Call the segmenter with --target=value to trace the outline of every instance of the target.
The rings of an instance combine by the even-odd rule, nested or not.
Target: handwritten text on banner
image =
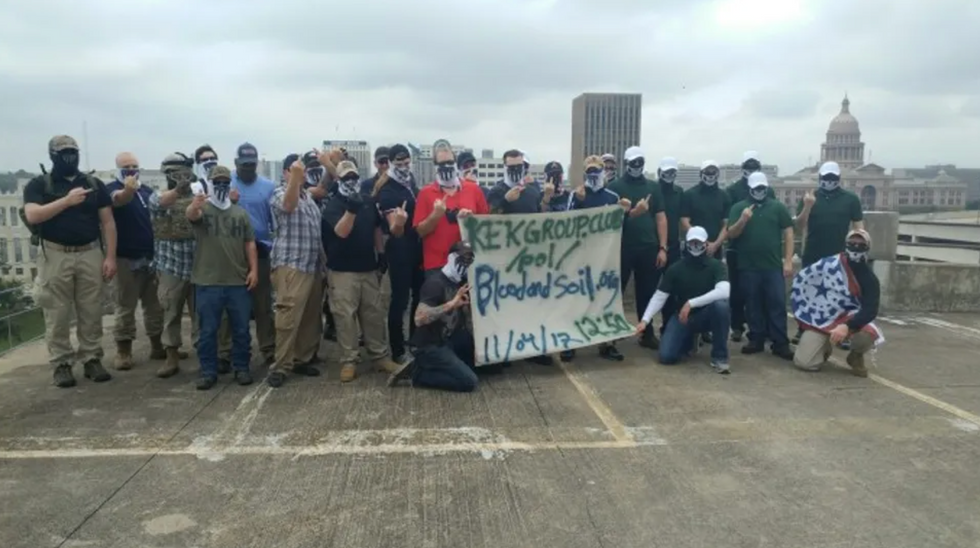
[[[492,215],[468,217],[463,223],[463,237],[473,244],[476,259],[469,273],[477,366],[527,358],[615,340],[629,335],[634,330],[623,314],[620,269],[620,241],[624,212],[618,205],[584,210],[526,215]]]

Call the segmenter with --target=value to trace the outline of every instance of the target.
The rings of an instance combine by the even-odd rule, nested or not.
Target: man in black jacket
[[[869,234],[864,229],[850,230],[847,235],[844,254],[845,266],[857,283],[858,291],[854,294],[859,304],[859,309],[845,321],[830,329],[822,330],[807,328],[803,333],[794,355],[794,363],[797,368],[808,371],[817,371],[829,358],[834,347],[846,341],[850,341],[850,350],[846,359],[854,375],[867,378],[868,374],[863,355],[874,348],[880,337],[880,332],[873,323],[879,311],[880,285],[868,258],[871,242]],[[839,277],[839,269],[828,268],[823,270],[822,279],[810,280],[819,282],[816,287],[825,288],[834,284],[834,278]],[[794,294],[799,284],[797,279],[794,283]],[[802,318],[797,310],[797,318]],[[794,297],[794,310],[797,301]]]

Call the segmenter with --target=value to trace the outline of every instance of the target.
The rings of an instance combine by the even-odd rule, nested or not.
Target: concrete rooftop
[[[323,378],[291,382],[275,393],[261,383],[242,389],[225,377],[214,391],[198,392],[192,386],[193,371],[163,381],[152,377],[156,364],[146,364],[98,386],[80,378],[75,390],[53,388],[42,343],[23,347],[0,360],[0,547],[114,547],[306,547],[545,548],[642,547],[915,548],[980,546],[980,389],[976,352],[980,334],[980,315],[919,315],[889,318],[881,323],[889,341],[876,356],[872,379],[859,379],[838,366],[817,374],[802,373],[774,357],[732,357],[733,375],[717,376],[702,361],[671,368],[660,366],[632,341],[621,345],[629,360],[618,365],[600,361],[587,349],[573,366],[550,368],[520,363],[468,395],[385,387],[382,375],[369,372],[352,384],[340,386],[336,365]]]

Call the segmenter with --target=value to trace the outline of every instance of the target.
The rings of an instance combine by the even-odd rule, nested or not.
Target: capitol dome
[[[828,129],[828,134],[843,134],[860,135],[860,130],[858,120],[850,113],[849,108],[850,102],[846,94],[841,105],[841,110],[839,114],[832,119]]]

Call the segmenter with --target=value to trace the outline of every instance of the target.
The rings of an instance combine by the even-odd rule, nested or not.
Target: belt
[[[47,240],[43,240],[43,247],[66,253],[77,253],[95,249],[99,244],[95,241],[79,246],[66,246]]]

